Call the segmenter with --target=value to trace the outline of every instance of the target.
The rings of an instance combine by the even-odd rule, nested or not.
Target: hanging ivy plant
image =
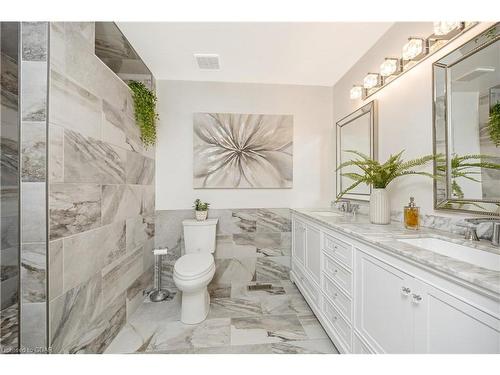
[[[130,81],[128,84],[133,93],[135,115],[135,119],[141,131],[141,140],[146,147],[153,146],[156,141],[156,120],[160,119],[156,111],[157,96],[142,83],[137,81]]]
[[[489,121],[488,125],[488,129],[491,141],[495,144],[496,147],[500,146],[500,102],[499,102],[492,107],[490,111]]]

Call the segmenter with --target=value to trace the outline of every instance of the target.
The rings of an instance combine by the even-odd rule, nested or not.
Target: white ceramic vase
[[[207,219],[208,211],[209,210],[201,211],[195,210],[196,218],[196,220],[201,221],[203,221]]]
[[[373,188],[370,197],[370,219],[371,223],[376,224],[390,224],[390,203],[388,193],[385,188]]]

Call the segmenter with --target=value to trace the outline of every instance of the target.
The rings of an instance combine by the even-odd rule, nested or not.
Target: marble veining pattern
[[[405,257],[430,268],[472,284],[496,295],[500,294],[500,272],[480,267],[398,241],[398,239],[405,238],[434,237],[458,244],[500,254],[499,250],[491,246],[485,241],[475,243],[466,240],[461,236],[438,230],[427,228],[422,228],[418,232],[404,229],[401,223],[392,223],[388,225],[378,225],[370,224],[368,217],[358,214],[356,218],[350,216],[330,217],[321,217],[310,212],[319,210],[303,209],[293,209],[295,213],[302,215],[320,224],[325,225],[345,233],[357,239],[369,242],[386,251]]]
[[[249,290],[248,286],[256,283],[235,283],[218,288],[209,288],[211,296],[211,311],[206,321],[196,325],[186,325],[180,322],[180,295],[176,295],[172,300],[159,303],[152,303],[146,298],[108,347],[105,353],[151,353],[180,354],[297,354],[324,353],[333,354],[338,352],[298,291],[288,279],[272,283],[272,289]]]

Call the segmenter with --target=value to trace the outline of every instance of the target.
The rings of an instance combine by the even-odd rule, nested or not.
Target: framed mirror
[[[355,150],[360,152],[373,158],[377,158],[376,151],[377,117],[376,101],[372,101],[343,118],[336,123],[336,133],[337,147],[336,164],[337,168],[343,162],[353,159],[353,154],[345,152],[348,150]],[[354,172],[358,172],[355,167],[347,167],[342,169],[342,172],[337,170],[336,174],[337,198],[343,190],[351,185],[353,181],[341,174],[343,173]],[[343,198],[357,200],[368,201],[372,187],[362,184],[343,196]]]
[[[441,209],[466,211],[500,216],[500,23],[497,24],[437,61],[433,65],[433,144],[435,153],[445,155],[434,163],[434,172],[443,177],[434,182],[434,208]]]

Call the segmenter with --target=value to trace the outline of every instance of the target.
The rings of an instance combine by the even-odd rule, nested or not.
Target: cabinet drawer
[[[335,283],[328,277],[324,275],[323,280],[323,291],[326,296],[331,300],[334,305],[347,319],[349,322],[351,319],[351,315],[352,303],[349,297],[345,295]]]
[[[325,234],[323,241],[323,247],[325,252],[332,257],[337,260],[341,262],[350,268],[352,267],[352,258],[353,254],[352,250],[352,246],[348,244],[329,235]]]
[[[324,267],[323,271],[328,276],[344,289],[350,296],[352,291],[352,277],[351,273],[337,262],[330,257],[326,255],[324,257]]]
[[[304,290],[304,291],[316,306],[319,306],[319,300],[320,294],[319,287],[315,285],[312,281],[310,281],[299,265],[295,263],[293,269],[299,280],[297,280],[300,285]]]
[[[352,330],[350,325],[346,322],[342,316],[333,306],[326,298],[323,298],[323,303],[322,310],[324,315],[339,338],[350,351],[351,346],[351,342]]]

